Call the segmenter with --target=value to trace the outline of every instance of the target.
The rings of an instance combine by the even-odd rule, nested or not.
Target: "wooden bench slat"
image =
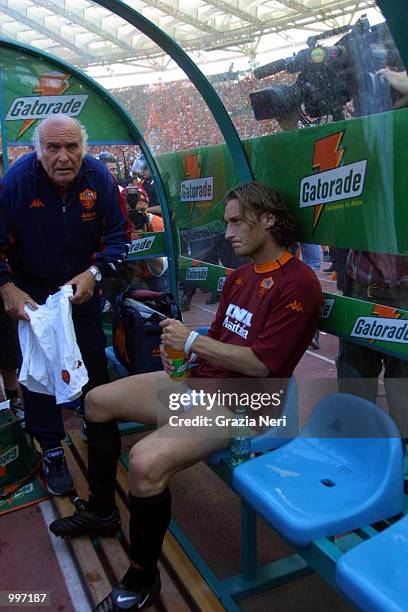
[[[122,578],[129,565],[129,561],[126,553],[118,540],[114,538],[101,537],[97,539],[108,561],[117,582]],[[70,471],[75,483],[77,494],[82,498],[88,499],[89,494],[89,490],[87,482],[80,467],[78,465],[69,446],[65,446],[65,452]]]
[[[89,538],[85,537],[72,539],[70,543],[74,554],[82,572],[84,580],[91,596],[93,604],[95,605],[104,599],[110,592],[112,587],[106,575],[100,560]],[[54,498],[54,502],[61,517],[67,516],[72,514],[72,505],[67,498]]]
[[[170,612],[191,612],[191,608],[185,601],[179,590],[172,580],[162,563],[159,563],[159,567],[161,576],[162,588],[160,599],[164,607]],[[127,569],[129,565],[129,560],[125,552],[116,540],[108,538],[99,538],[99,540],[104,547],[104,551],[108,559],[115,562],[111,564],[115,571],[116,579],[120,580]],[[121,496],[116,493],[116,502],[122,522],[122,531],[128,546],[130,545],[129,532],[129,511]],[[75,448],[84,465],[87,465],[87,445],[82,439],[79,432],[73,431],[70,435]],[[116,546],[119,546],[123,552],[124,558],[120,558],[121,567],[114,567],[117,557],[115,556]],[[88,488],[86,484],[86,496],[88,493]],[[157,608],[150,608],[154,611]]]
[[[179,544],[172,534],[168,531],[165,536],[163,548],[163,555],[177,574],[180,581],[187,587],[191,597],[200,610],[212,612],[221,612],[225,609],[215,595]],[[128,488],[127,479],[127,473],[123,465],[119,462],[117,477],[117,483],[122,491],[127,492]]]

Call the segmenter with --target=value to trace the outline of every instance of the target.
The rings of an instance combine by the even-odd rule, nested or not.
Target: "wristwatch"
[[[102,275],[99,269],[95,266],[90,266],[88,269],[88,270],[93,276],[96,282],[100,282],[102,279]]]

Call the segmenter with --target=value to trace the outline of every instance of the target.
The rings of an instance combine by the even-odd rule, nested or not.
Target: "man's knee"
[[[106,422],[111,420],[112,416],[110,413],[109,406],[105,400],[105,395],[102,386],[91,390],[86,394],[85,401],[85,418],[92,422]]]
[[[147,450],[145,445],[138,443],[131,450],[129,456],[129,485],[130,491],[133,495],[144,497],[155,495],[165,488],[168,481],[167,474],[168,472],[166,462],[160,459],[160,455],[153,450]]]

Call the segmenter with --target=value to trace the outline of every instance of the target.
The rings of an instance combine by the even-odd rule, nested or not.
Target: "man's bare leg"
[[[160,398],[160,393],[165,399],[167,388],[170,392],[184,392],[187,388],[186,384],[171,381],[165,372],[161,371],[131,376],[93,389],[87,394],[85,402],[85,415],[87,420],[93,422],[107,422],[115,420],[133,421],[151,425],[156,424],[158,412],[164,413],[164,405]]]
[[[160,429],[148,435],[133,446],[129,457],[130,521],[129,528],[130,534],[131,564],[121,583],[101,605],[100,610],[117,609],[117,604],[126,599],[137,607],[145,607],[151,604],[160,590],[160,579],[157,567],[165,534],[171,519],[171,499],[168,483],[172,476],[179,471],[196,463],[213,452],[228,445],[230,438],[196,434],[194,428],[181,426],[176,429],[165,423]],[[86,527],[73,535],[84,533],[96,522],[104,528],[115,512],[114,492],[117,460],[120,452],[120,440],[116,420],[134,421],[155,425],[158,419],[162,422],[168,419],[168,401],[170,393],[185,393],[188,389],[186,383],[173,383],[163,371],[131,377],[93,389],[86,397],[85,410],[88,426],[89,466],[88,474],[91,493],[89,507],[78,514],[77,522],[81,522]],[[70,526],[75,520],[75,516],[55,522],[50,529],[58,535],[72,535],[64,528],[64,524]],[[202,408],[195,408],[188,413],[191,418],[206,411]]]

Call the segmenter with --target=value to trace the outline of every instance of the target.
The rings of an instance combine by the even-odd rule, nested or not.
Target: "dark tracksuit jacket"
[[[126,257],[130,236],[127,215],[116,184],[105,166],[89,156],[85,156],[78,174],[69,191],[63,197],[56,186],[51,183],[36,154],[32,153],[24,156],[14,163],[1,182],[0,201],[0,286],[11,280],[40,304],[63,284],[74,276],[83,272],[94,262],[104,275],[108,274]],[[73,318],[78,342],[90,379],[86,390],[107,382],[106,363],[104,350],[105,340],[103,333],[98,297],[96,293],[87,304],[73,305]],[[56,406],[54,397],[30,392],[23,388],[26,412],[26,428],[37,437],[43,448],[52,448],[59,445],[64,433],[61,412]]]

